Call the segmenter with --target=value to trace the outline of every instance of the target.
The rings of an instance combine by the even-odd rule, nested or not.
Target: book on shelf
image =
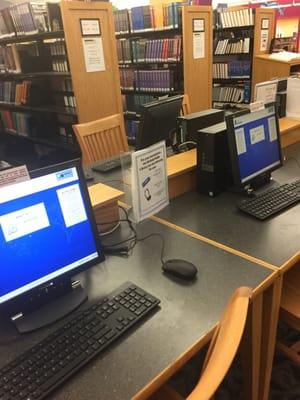
[[[51,64],[52,66],[52,71],[57,72],[70,72],[69,67],[67,59],[63,60],[59,60],[53,59]]]
[[[251,77],[251,62],[247,60],[248,61],[240,61],[234,60],[236,61],[231,61],[224,63],[213,63],[213,79],[250,79]]]
[[[158,39],[139,39],[135,40],[125,39],[119,39],[117,42],[117,46],[119,63],[124,64],[136,63],[151,62],[176,62],[181,60],[182,45],[181,47],[182,38],[179,34],[172,38]]]
[[[136,140],[134,139],[136,139],[139,128],[140,122],[135,120],[126,120],[126,122],[125,126],[126,132],[128,139]]]
[[[66,50],[65,41],[64,39],[56,39],[49,43],[50,52],[51,56],[58,56],[65,55],[67,54]]]
[[[121,81],[121,89],[130,90],[152,92],[157,92],[168,93],[174,91],[176,83],[174,77],[174,71],[169,69],[149,70],[139,70],[128,69],[120,71]]]
[[[250,37],[249,37],[241,39],[237,38],[236,38],[217,40],[216,41],[215,46],[214,55],[233,54],[249,54],[250,50]]]
[[[155,27],[155,23],[154,10],[152,6],[136,6],[138,7],[134,7],[129,10],[129,18],[130,22],[131,32],[152,31]]]
[[[21,136],[32,136],[34,132],[34,128],[32,122],[32,116],[28,113],[17,112],[6,110],[0,110],[0,119],[1,129],[17,134]]]
[[[213,102],[234,103],[249,103],[251,94],[250,90],[250,83],[246,82],[244,84],[236,85],[226,85],[226,86],[219,84],[214,84],[213,89],[212,98],[213,96]]]
[[[129,17],[129,13],[127,9],[123,9],[125,10],[118,10],[114,11],[114,17],[115,33],[118,34],[125,34],[130,33],[130,26]]]
[[[21,82],[11,81],[0,81],[0,103],[4,103],[18,105],[28,105],[33,106],[42,104],[46,102],[47,96],[47,82],[43,79],[35,79],[33,80],[25,80]]]
[[[11,45],[4,46],[0,46],[0,73],[20,73],[21,71],[21,65],[19,55],[17,48],[15,44],[11,44]]]
[[[123,104],[123,108],[129,112],[139,114],[141,111],[141,106],[145,104],[153,101],[157,99],[157,96],[150,95],[146,94],[132,94],[128,95],[122,95]]]
[[[230,9],[223,8],[225,9],[219,10],[220,9],[215,10],[215,26],[218,28],[231,28],[254,25],[254,18],[253,9],[249,8],[242,8],[244,9],[230,11]]]
[[[34,34],[52,31],[58,31],[63,29],[60,7],[59,3],[39,1],[32,1],[28,2],[24,2],[12,5],[0,11],[0,39],[15,36],[31,35]]]
[[[174,2],[172,3],[163,5],[163,24],[164,28],[172,29],[176,29],[180,27],[182,24],[182,17],[181,19],[182,12],[181,14],[182,8],[182,4],[178,2]]]

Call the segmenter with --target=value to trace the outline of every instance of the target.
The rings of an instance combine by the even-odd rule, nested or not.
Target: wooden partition
[[[78,117],[78,122],[82,123],[94,120],[111,115],[122,113],[122,107],[118,66],[115,37],[112,9],[111,3],[103,2],[92,2],[88,3],[79,1],[61,1],[61,7],[66,43],[73,85],[74,93],[76,98]],[[80,21],[82,19],[92,20],[98,19],[100,24],[105,66],[105,71],[93,72],[87,72],[85,62],[83,40]]]
[[[260,73],[259,69],[255,61],[255,57],[261,55],[269,53],[271,41],[274,37],[275,33],[275,9],[257,8],[255,11],[255,16],[254,45],[253,49],[252,80],[252,93],[254,96],[254,90],[255,84],[261,81],[258,77]],[[265,50],[261,50],[261,39],[262,31],[268,32],[267,48]],[[268,28],[266,29],[263,27],[267,26],[268,23]]]
[[[208,6],[185,6],[183,9],[182,21],[183,19],[183,48],[184,70],[184,91],[189,97],[191,109],[191,112],[195,112],[211,108],[212,98],[212,8]],[[194,21],[203,19],[204,25],[204,58],[194,58],[193,46],[194,38]]]

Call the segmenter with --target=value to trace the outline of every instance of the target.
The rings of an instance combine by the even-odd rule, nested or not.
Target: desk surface
[[[236,206],[242,195],[225,192],[214,198],[210,198],[195,192],[191,192],[173,200],[168,207],[158,214],[159,217],[192,231],[241,251],[250,255],[268,262],[276,266],[280,266],[300,250],[299,240],[300,234],[300,204],[293,207],[263,222],[257,220],[239,211]],[[284,152],[288,161],[284,167],[273,173],[273,177],[281,184],[294,178],[299,178],[300,170],[295,159],[300,160],[300,143],[287,148]]]
[[[165,258],[182,257],[196,264],[199,269],[198,279],[193,283],[185,284],[175,282],[161,274],[160,253],[161,244],[158,238],[154,237],[137,245],[132,256],[128,258],[108,257],[106,261],[81,275],[82,283],[86,288],[91,302],[104,296],[125,281],[130,280],[144,288],[161,299],[161,309],[129,334],[115,344],[110,350],[106,351],[87,366],[49,398],[57,400],[75,399],[96,400],[128,400],[162,371],[167,368],[216,324],[223,308],[234,289],[242,285],[256,287],[273,274],[272,270],[265,268],[152,221],[147,221],[138,227],[139,238],[153,232],[158,232],[164,235],[166,247]],[[52,330],[58,327],[59,323],[51,327],[23,337],[18,336],[1,320],[0,325],[0,367],[41,339]],[[108,237],[105,241],[118,240],[117,233],[114,238]],[[128,234],[127,227],[122,227],[123,236]],[[7,344],[4,338],[9,338]]]

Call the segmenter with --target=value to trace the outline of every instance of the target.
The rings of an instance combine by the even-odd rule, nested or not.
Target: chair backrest
[[[247,287],[241,287],[236,290],[229,301],[221,320],[214,334],[207,352],[202,371],[201,376],[198,383],[192,392],[187,398],[187,400],[206,400],[212,397],[224,378],[230,367],[238,349],[243,333],[246,322],[249,304],[250,299],[252,295],[252,290]]]
[[[181,116],[184,116],[191,113],[190,106],[189,98],[187,94],[184,94],[182,103],[181,112]]]
[[[82,152],[83,160],[83,164],[86,165],[94,163],[98,161],[118,155],[123,152],[127,152],[129,149],[124,127],[123,117],[119,114],[116,114],[105,118],[81,124],[73,125],[73,128],[78,142]]]

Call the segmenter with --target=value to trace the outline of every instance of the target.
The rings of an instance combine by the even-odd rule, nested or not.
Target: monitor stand
[[[250,184],[247,185],[243,187],[239,187],[235,186],[234,187],[229,189],[229,191],[237,193],[241,193],[247,196],[252,197],[263,193],[270,190],[275,187],[279,185],[275,180],[273,180],[270,172],[267,172],[253,179]]]
[[[11,320],[19,332],[20,333],[28,333],[48,325],[62,318],[80,306],[87,298],[87,294],[81,286],[79,281],[72,282],[70,279],[56,283],[52,283],[41,289],[40,288],[24,298],[19,306],[19,312],[10,315]]]

